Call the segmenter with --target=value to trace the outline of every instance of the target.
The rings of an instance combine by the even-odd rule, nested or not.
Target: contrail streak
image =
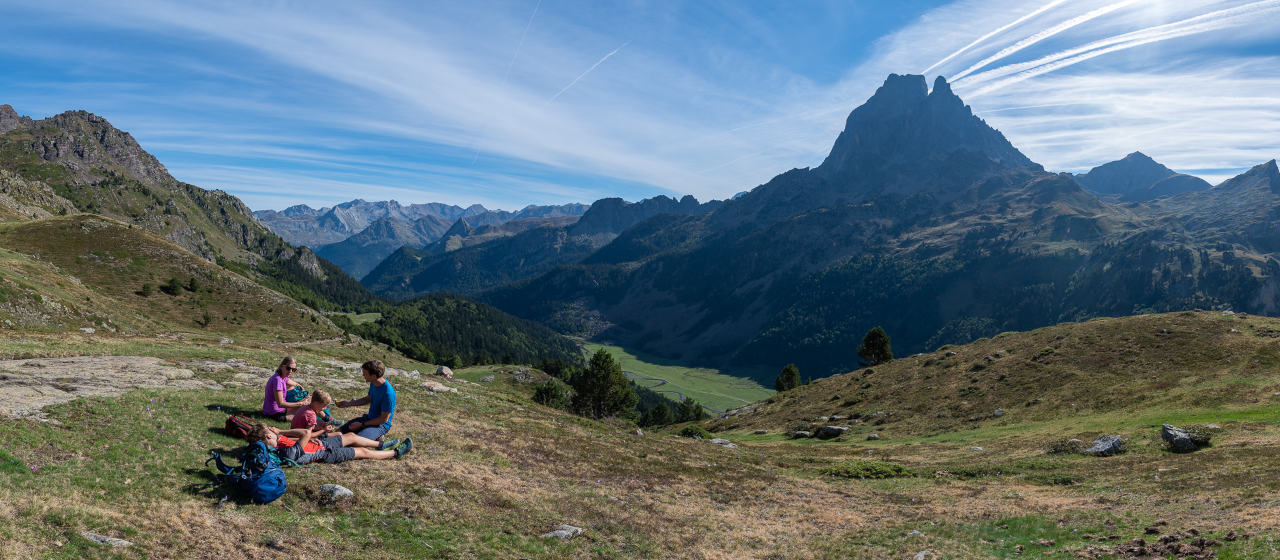
[[[921,72],[921,74],[927,74],[934,69],[988,39],[1008,29],[1024,22],[1051,9],[1068,1],[1069,0],[1053,0],[1047,4],[1019,18],[980,37],[967,45],[945,57],[932,65]]]
[[[1004,76],[1013,76],[985,86],[967,95],[976,96],[1040,75],[1109,53],[1164,40],[1236,26],[1239,18],[1274,10],[1280,6],[1280,0],[1264,0],[1243,6],[1221,10],[1175,22],[1119,35],[1049,55],[1033,61],[1008,65],[971,76],[956,83],[957,87],[968,87],[993,81]]]
[[[1031,35],[974,64],[968,68],[952,76],[951,81],[956,81],[986,66],[991,63],[1011,55],[1048,38],[1119,9],[1135,3],[1140,0],[1127,0],[1100,8],[1079,16],[1067,20],[1054,26]]]
[[[502,86],[506,87],[511,70],[521,51],[535,17],[538,12],[542,0],[538,0],[532,13],[522,33],[521,37],[505,70],[502,80]],[[474,166],[478,159],[480,149],[476,148],[473,153],[473,157],[470,164]]]
[[[513,65],[521,51],[530,28],[538,12],[542,0],[538,0],[532,13],[522,33],[521,37],[504,73],[503,82],[505,84]]]
[[[617,53],[623,48],[629,44],[629,41],[605,55],[599,60],[567,85],[561,90],[551,97],[547,102],[548,104],[552,102],[572,87],[587,75],[609,58]]]

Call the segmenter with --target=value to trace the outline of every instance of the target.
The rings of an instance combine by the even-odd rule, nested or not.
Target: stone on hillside
[[[494,382],[496,378],[495,375],[489,375],[479,379],[479,382],[484,383],[490,383]]]
[[[978,452],[983,452],[984,448],[979,446],[975,446],[970,448],[971,451]]]
[[[1218,432],[1223,430],[1219,425],[1213,424],[1208,424],[1204,426],[1204,429],[1213,432]]]
[[[556,530],[541,535],[541,538],[554,538],[566,540],[571,539],[582,534],[584,529],[566,524],[560,524]]]
[[[113,548],[124,547],[129,547],[134,544],[130,541],[106,536],[90,532],[81,532],[80,535],[86,539],[91,541],[98,545],[109,546]]]
[[[880,440],[881,436],[877,433],[872,433],[868,435],[866,439],[870,441],[876,440]]]
[[[1161,437],[1168,445],[1170,450],[1176,453],[1186,453],[1195,451],[1198,447],[1187,431],[1168,424],[1162,424]]]
[[[1005,416],[1005,411],[1002,409],[997,409],[993,412],[993,416],[998,418],[1003,416],[1004,414]]]
[[[812,433],[808,431],[798,430],[800,431],[794,431],[790,433],[790,437],[793,439],[809,438],[812,437]]]
[[[325,484],[318,487],[318,491],[325,505],[334,505],[351,499],[355,496],[352,491],[340,485],[334,484]]]
[[[939,557],[936,554],[929,550],[925,550],[918,553],[914,556],[913,560],[935,560]]]
[[[850,428],[846,426],[834,426],[830,425],[828,426],[824,426],[817,431],[816,436],[821,439],[830,439],[844,435]]]
[[[432,392],[445,392],[458,393],[456,388],[446,386],[436,381],[429,380],[421,384]]]
[[[1117,455],[1123,452],[1123,440],[1117,435],[1104,435],[1099,437],[1094,441],[1093,445],[1083,452],[1091,455],[1104,457]]]
[[[764,435],[768,433],[768,431],[763,429],[758,429],[753,432],[753,434],[758,435]]]
[[[233,344],[234,340],[230,338],[222,337],[224,338],[220,338],[219,343],[222,344]]]
[[[435,374],[449,378],[452,378],[454,374],[453,373],[452,369],[446,366],[441,366],[436,370]]]
[[[736,444],[726,439],[720,438],[715,438],[710,440],[710,443],[714,444],[719,445],[728,449],[735,449],[739,447]]]
[[[638,436],[643,436],[646,434],[645,433],[642,429],[638,428],[637,428],[634,433]]]
[[[93,334],[97,331],[94,328],[90,327],[84,327],[79,329],[82,332],[86,334]]]

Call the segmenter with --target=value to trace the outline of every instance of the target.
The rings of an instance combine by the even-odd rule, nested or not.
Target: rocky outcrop
[[[28,117],[20,116],[11,105],[5,104],[0,106],[0,135],[19,128],[28,127],[34,122]]]

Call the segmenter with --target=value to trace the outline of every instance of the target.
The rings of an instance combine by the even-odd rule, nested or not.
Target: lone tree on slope
[[[574,407],[580,414],[598,419],[634,410],[638,401],[638,397],[635,390],[622,373],[620,366],[606,350],[600,349],[590,359],[588,367],[574,382],[575,396],[573,402]]]
[[[775,381],[775,390],[779,392],[789,391],[800,385],[800,379],[798,367],[792,363],[785,366]]]
[[[882,328],[878,326],[867,332],[857,350],[857,354],[862,360],[863,366],[873,366],[891,361],[893,357],[890,338]]]
[[[677,406],[675,411],[673,412],[674,422],[679,422],[698,421],[707,418],[707,414],[702,405],[695,400],[689,397],[685,397]]]

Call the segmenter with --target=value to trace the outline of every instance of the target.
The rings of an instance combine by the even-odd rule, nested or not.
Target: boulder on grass
[[[1199,447],[1188,432],[1189,431],[1167,424],[1162,424],[1161,437],[1168,445],[1170,451],[1177,453],[1188,453],[1194,451]]]
[[[1123,452],[1123,441],[1121,437],[1117,435],[1104,435],[1097,438],[1089,448],[1083,451],[1085,453],[1101,457],[1105,457],[1117,455]]]
[[[827,425],[820,428],[816,433],[816,437],[820,439],[832,439],[844,435],[850,428],[846,426]]]
[[[443,376],[447,378],[453,378],[454,375],[452,369],[446,366],[439,366],[436,372],[436,376],[437,375]]]

